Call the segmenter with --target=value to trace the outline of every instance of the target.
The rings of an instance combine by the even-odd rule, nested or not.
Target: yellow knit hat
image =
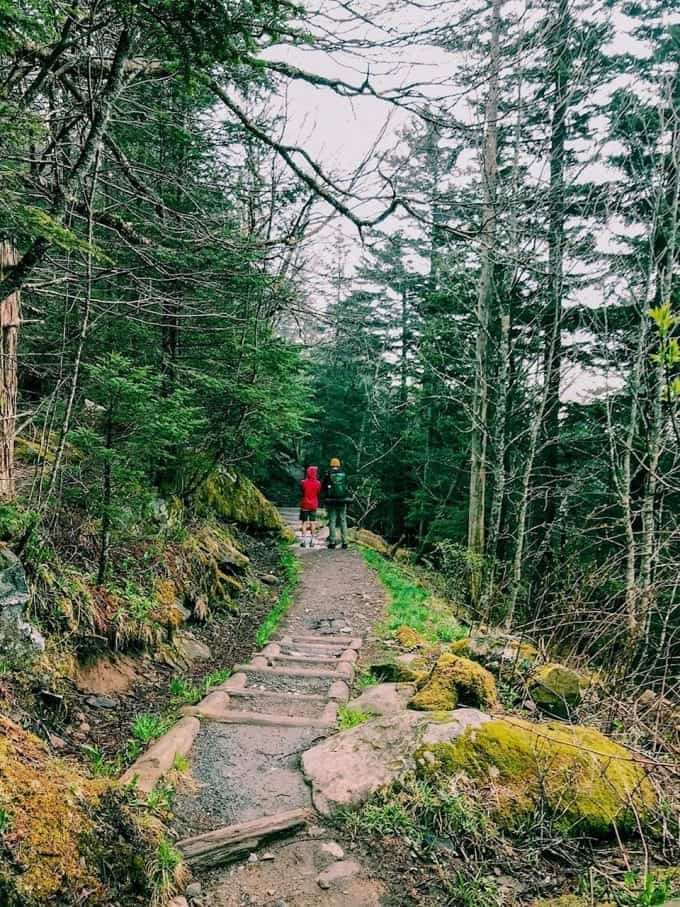
[[[331,468],[339,468],[341,465],[340,459],[336,458],[332,458],[329,464]]]

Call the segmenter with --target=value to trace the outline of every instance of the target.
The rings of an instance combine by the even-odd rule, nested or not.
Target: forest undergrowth
[[[358,678],[358,691],[378,682],[398,680],[421,688],[431,682],[447,652],[487,667],[498,688],[498,706],[491,710],[494,735],[489,765],[479,750],[472,763],[463,764],[460,752],[454,758],[455,770],[446,769],[448,752],[427,760],[376,795],[357,810],[341,810],[337,818],[342,833],[380,851],[376,860],[415,885],[405,903],[479,907],[529,903],[558,907],[634,907],[664,904],[680,892],[680,789],[675,768],[677,711],[668,710],[661,721],[638,702],[623,699],[616,677],[581,657],[574,659],[569,648],[550,649],[549,642],[500,626],[475,622],[460,601],[445,598],[450,579],[429,567],[393,560],[362,545],[361,554],[378,575],[388,595],[386,620],[377,628],[379,640]],[[640,783],[651,784],[649,807],[634,812],[628,825],[624,808],[602,834],[590,832],[575,805],[580,784],[586,797],[595,796],[582,774],[583,766],[608,746],[607,740],[625,748],[611,758],[628,758],[644,767]],[[558,664],[589,680],[556,725],[556,710],[544,710],[534,680],[544,666]],[[341,730],[372,720],[372,714],[350,709],[340,716]],[[573,741],[575,761],[565,763],[560,740]],[[517,734],[517,744],[502,757],[505,733]],[[461,691],[461,704],[473,704]],[[529,780],[536,771],[535,788]],[[518,793],[507,796],[516,784]]]

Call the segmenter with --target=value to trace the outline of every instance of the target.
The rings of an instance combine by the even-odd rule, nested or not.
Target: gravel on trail
[[[191,779],[176,793],[174,830],[179,839],[297,808],[311,808],[311,793],[301,772],[301,754],[330,732],[314,728],[299,728],[204,721],[190,756]],[[331,859],[319,849],[323,842],[305,842],[304,837],[271,844],[242,864],[212,871],[202,876],[202,902],[213,907],[284,905],[291,907],[350,905],[354,907],[376,907],[383,902],[384,885],[361,868],[356,878],[342,880],[337,890],[322,888],[318,878]],[[297,549],[304,569],[292,604],[272,642],[304,636],[347,638],[347,647],[354,637],[367,637],[384,615],[385,594],[377,579],[355,550]],[[314,664],[276,664],[280,674],[246,669],[246,686],[230,699],[228,708],[274,716],[319,717],[332,684],[344,675],[318,677],[295,674],[300,668],[314,670]],[[304,655],[320,655],[319,647],[298,641],[283,648]],[[312,702],[297,698],[301,693],[318,697]],[[338,652],[323,651],[333,659],[345,648],[341,645]]]
[[[298,768],[301,753],[319,739],[319,730],[306,728],[263,727],[234,724],[221,724],[210,722],[203,725],[191,753],[192,773],[196,789],[182,791],[175,797],[175,829],[181,837],[197,834],[239,822],[247,821],[290,809],[311,807],[311,794]]]

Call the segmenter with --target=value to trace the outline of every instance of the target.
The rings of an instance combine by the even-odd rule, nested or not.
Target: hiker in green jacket
[[[346,472],[342,470],[340,460],[333,457],[330,461],[330,469],[323,482],[322,491],[325,501],[329,527],[328,548],[332,549],[336,548],[336,529],[339,523],[342,546],[343,550],[347,548],[347,503],[350,498]]]

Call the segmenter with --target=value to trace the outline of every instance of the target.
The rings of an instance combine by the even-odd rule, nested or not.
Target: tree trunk
[[[659,464],[663,450],[666,417],[662,400],[666,386],[665,366],[660,356],[648,369],[647,398],[649,402],[645,487],[641,510],[642,532],[640,550],[639,581],[640,591],[637,626],[632,628],[633,634],[648,630],[650,617],[655,603],[654,570],[658,545],[657,534],[658,513],[660,505],[656,495],[659,490]],[[680,197],[680,121],[677,104],[680,93],[680,69],[676,69],[670,88],[669,100],[671,143],[669,154],[664,163],[665,178],[657,212],[653,243],[656,269],[655,307],[673,303],[674,273],[677,267],[677,244],[678,212]]]
[[[98,584],[102,585],[105,579],[110,545],[111,527],[112,475],[111,453],[113,444],[113,401],[111,401],[107,416],[106,437],[105,443],[107,454],[103,468],[103,499],[101,537],[98,571]]]
[[[482,243],[481,266],[476,309],[477,331],[475,353],[475,381],[473,398],[468,533],[468,547],[471,569],[471,599],[474,605],[479,603],[482,591],[483,574],[482,561],[485,549],[485,524],[487,465],[487,412],[488,408],[487,343],[494,293],[494,276],[496,225],[497,137],[500,50],[499,45],[501,22],[500,14],[501,0],[493,0],[491,23],[489,75],[485,115],[486,124],[483,159],[483,200],[481,237]]]
[[[543,380],[548,388],[542,430],[542,480],[545,486],[544,505],[541,521],[547,535],[552,533],[558,511],[559,485],[559,421],[562,351],[561,342],[563,287],[565,189],[564,185],[566,122],[568,109],[571,66],[567,44],[570,24],[568,0],[557,0],[554,4],[554,17],[551,39],[551,78],[554,95],[553,100],[550,135],[550,170],[548,248],[549,300],[544,312],[544,326]],[[553,553],[552,541],[546,539],[545,558],[551,560]]]
[[[6,502],[14,500],[16,494],[14,476],[14,454],[17,406],[17,355],[18,333],[20,322],[20,295],[17,290],[0,304],[0,500]],[[16,251],[8,241],[0,241],[0,279],[5,267],[13,267],[17,261]]]

